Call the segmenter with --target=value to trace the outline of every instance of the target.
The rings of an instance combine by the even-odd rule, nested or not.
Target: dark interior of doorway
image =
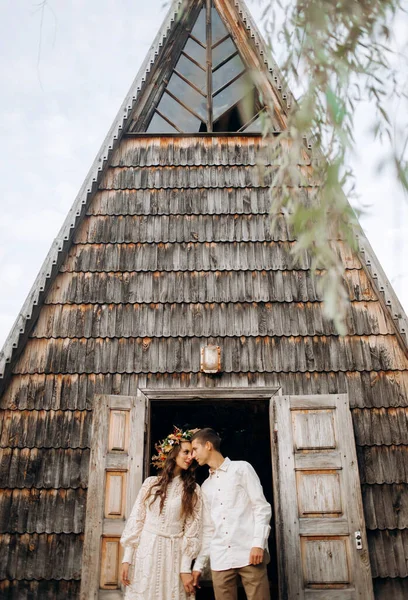
[[[237,401],[239,400],[218,400],[211,401],[153,401],[151,407],[151,442],[150,455],[154,454],[154,443],[166,437],[171,431],[173,425],[183,428],[212,427],[218,432],[222,439],[222,454],[234,460],[245,460],[251,463],[260,478],[264,491],[266,499],[273,505],[271,454],[269,416],[269,401],[263,400]],[[268,569],[272,597],[277,597],[278,591],[276,549],[274,525],[274,520],[272,516],[269,543],[271,559]],[[214,600],[211,582],[204,582],[202,589],[197,592],[196,600]],[[197,472],[197,483],[202,483],[208,474],[208,467],[198,467]],[[240,587],[238,598],[244,600],[246,596]],[[154,468],[150,466],[150,473],[145,474],[155,474]]]

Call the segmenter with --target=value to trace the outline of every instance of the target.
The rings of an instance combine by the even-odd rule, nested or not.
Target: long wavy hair
[[[146,500],[152,495],[152,499],[150,505],[154,503],[157,499],[160,499],[160,513],[162,512],[167,494],[168,486],[175,477],[174,472],[176,465],[176,459],[181,449],[182,444],[178,444],[169,452],[163,468],[159,475],[158,480],[151,488],[146,498]],[[182,470],[181,477],[183,484],[182,504],[181,513],[182,518],[191,516],[197,501],[195,474],[197,466],[194,460],[187,470]]]

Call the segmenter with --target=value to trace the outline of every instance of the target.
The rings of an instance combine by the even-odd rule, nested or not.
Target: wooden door
[[[113,396],[99,396],[95,399],[93,423],[87,504],[80,600],[119,600],[123,598],[119,579],[122,554],[120,539],[126,520],[130,513],[143,480],[143,463],[147,398],[139,391],[137,397]]]
[[[373,596],[372,583],[354,438],[348,395],[294,396],[278,396],[271,400],[271,418],[274,494],[276,522],[280,596],[280,600],[371,600]]]

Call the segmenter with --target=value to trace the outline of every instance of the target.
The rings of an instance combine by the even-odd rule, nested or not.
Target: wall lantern
[[[221,349],[219,346],[209,345],[201,348],[201,363],[200,367],[202,372],[212,374],[221,372]]]

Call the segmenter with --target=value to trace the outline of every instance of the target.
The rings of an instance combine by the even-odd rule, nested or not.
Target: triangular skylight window
[[[210,9],[203,7],[198,16],[154,113],[147,130],[148,133],[183,133],[241,131],[261,132],[261,120],[258,115],[263,109],[256,90],[234,42],[229,34],[216,9],[213,5]]]

